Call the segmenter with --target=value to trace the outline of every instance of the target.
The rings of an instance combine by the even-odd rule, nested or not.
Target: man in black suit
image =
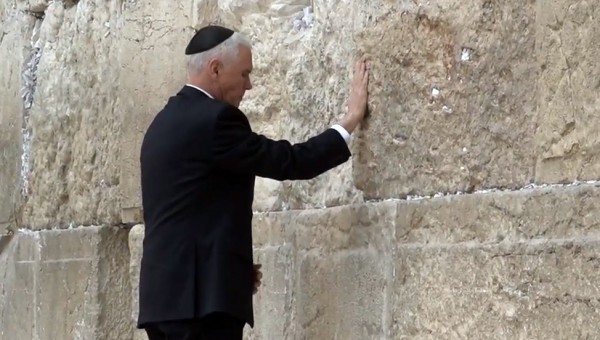
[[[251,46],[243,36],[224,27],[208,26],[198,31],[185,50],[188,56],[188,84],[169,100],[163,110],[158,113],[147,130],[141,147],[141,180],[145,231],[139,289],[140,299],[138,327],[145,328],[150,340],[167,339],[201,339],[238,340],[242,338],[244,324],[254,326],[252,296],[260,284],[261,273],[253,262],[251,223],[255,176],[280,180],[300,180],[313,178],[347,161],[351,155],[347,143],[351,133],[362,120],[366,112],[368,73],[365,60],[357,63],[348,103],[348,111],[339,123],[302,143],[292,144],[284,140],[275,141],[253,132],[245,115],[238,108],[245,92],[251,88],[250,75],[252,68]]]

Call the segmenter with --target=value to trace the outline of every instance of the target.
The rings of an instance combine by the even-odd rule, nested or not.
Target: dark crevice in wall
[[[21,192],[24,198],[28,196],[30,165],[30,150],[32,134],[30,122],[30,111],[34,104],[34,97],[38,79],[37,74],[38,66],[42,56],[42,48],[39,36],[40,27],[44,18],[44,12],[27,11],[26,13],[36,18],[33,29],[32,34],[29,53],[24,62],[22,74],[22,93],[23,107],[22,130],[22,143],[21,166]]]

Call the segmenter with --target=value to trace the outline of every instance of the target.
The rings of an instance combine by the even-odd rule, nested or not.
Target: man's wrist
[[[339,124],[334,124],[331,128],[339,132],[347,144],[350,142],[350,134],[344,127]]]
[[[344,116],[344,118],[337,124],[342,127],[350,134],[352,133],[358,124],[357,124],[356,120],[352,118],[350,114],[348,114]]]

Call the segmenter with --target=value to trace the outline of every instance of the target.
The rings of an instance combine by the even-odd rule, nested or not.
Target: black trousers
[[[149,340],[242,340],[245,322],[223,313],[213,313],[201,319],[161,322],[148,325],[145,329],[148,336]]]

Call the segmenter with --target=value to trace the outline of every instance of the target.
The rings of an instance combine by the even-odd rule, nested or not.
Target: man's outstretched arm
[[[366,112],[368,73],[365,61],[361,61],[356,64],[355,72],[348,104],[348,112],[339,123],[302,143],[292,144],[285,140],[276,141],[252,132],[245,116],[241,111],[231,107],[221,112],[218,116],[214,132],[212,152],[214,156],[214,164],[220,169],[241,173],[251,173],[258,176],[281,180],[308,179],[315,177],[349,160],[350,154],[347,144],[347,138],[362,120]]]
[[[221,112],[216,125],[213,146],[214,163],[219,169],[240,173],[250,173],[258,176],[281,180],[310,179],[348,160],[350,156],[350,152],[346,143],[338,131],[330,129],[301,143],[293,145],[285,140],[272,140],[262,135],[257,134],[251,131],[242,112],[233,109]]]

